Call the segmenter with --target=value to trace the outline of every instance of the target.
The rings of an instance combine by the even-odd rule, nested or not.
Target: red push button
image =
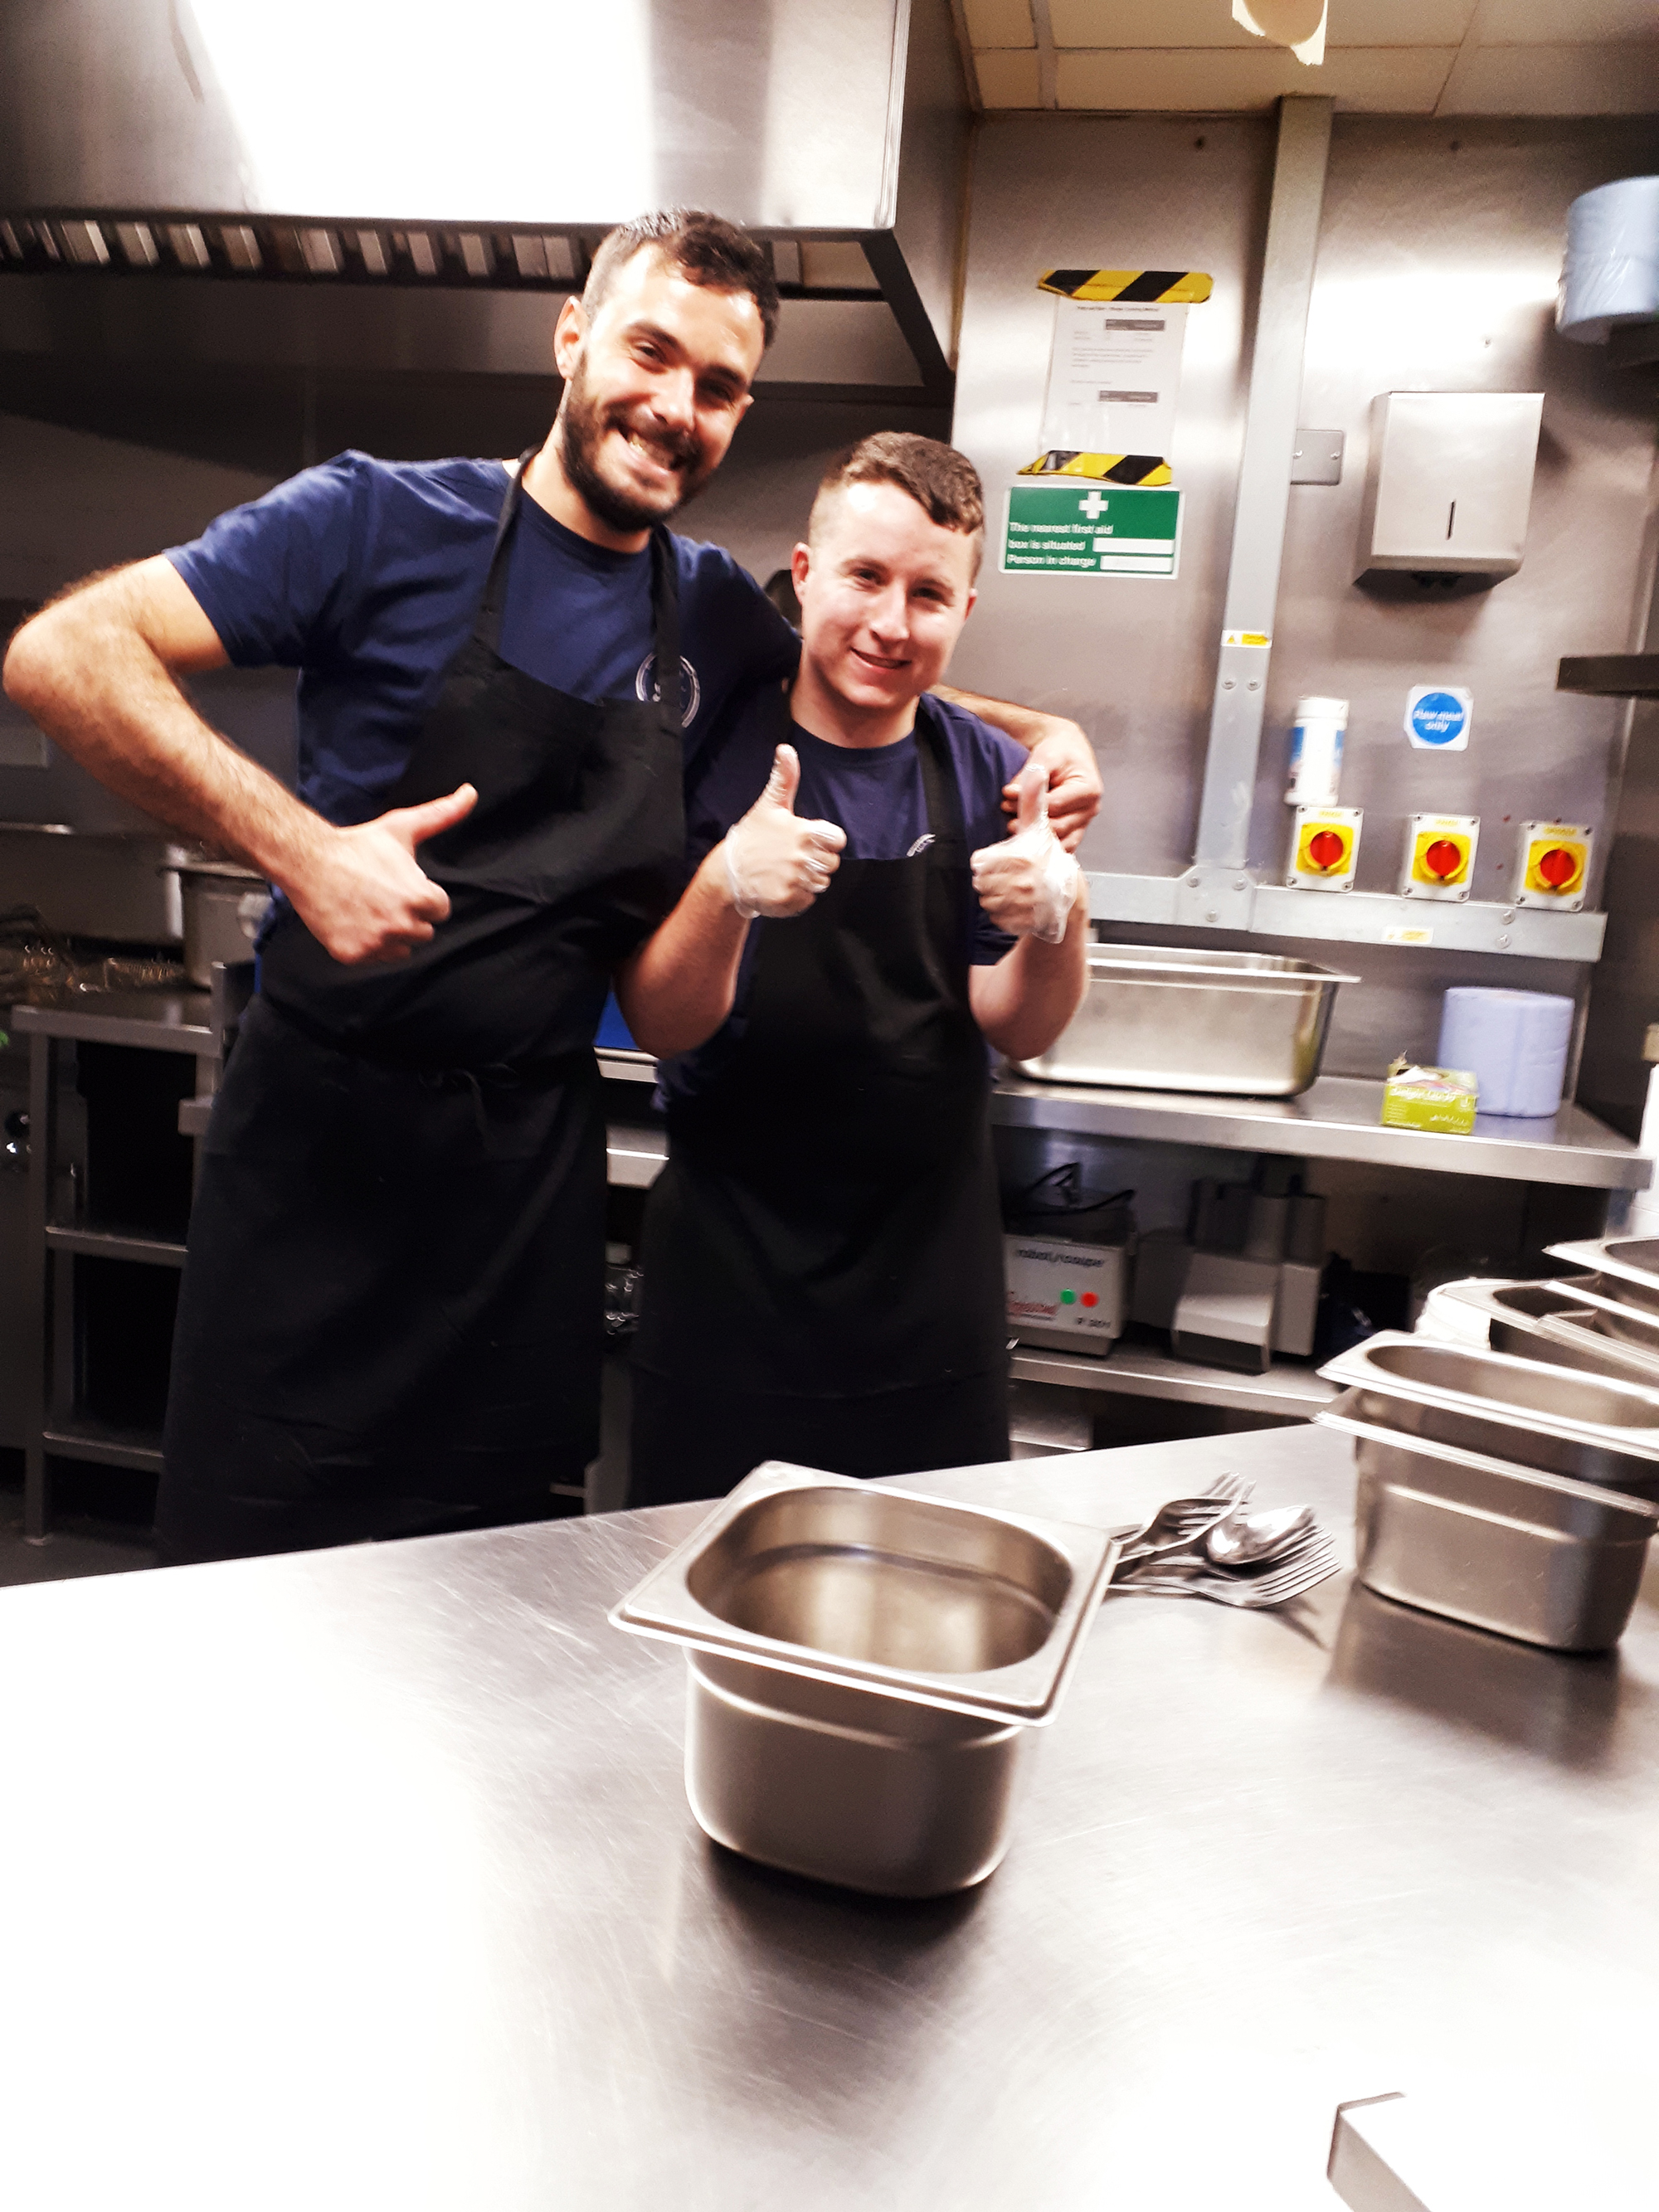
[[[1081,1304],[1086,1308],[1093,1308],[1098,1304],[1098,1296],[1091,1291],[1086,1291],[1081,1295]]]

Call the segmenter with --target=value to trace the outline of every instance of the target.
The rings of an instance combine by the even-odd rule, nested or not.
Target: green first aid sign
[[[1177,489],[1115,486],[1079,477],[1013,485],[1009,490],[1001,564],[1003,573],[1109,575],[1174,578],[1177,570],[1182,493]]]

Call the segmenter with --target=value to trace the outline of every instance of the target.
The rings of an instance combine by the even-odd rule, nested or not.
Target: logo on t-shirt
[[[934,843],[935,840],[933,833],[928,832],[918,837],[907,850],[906,857],[915,857]]]
[[[689,726],[696,715],[700,702],[700,684],[696,670],[687,659],[681,658],[681,720],[683,727]],[[642,661],[636,674],[636,696],[641,702],[653,700],[659,696],[656,677],[656,656],[653,651]]]

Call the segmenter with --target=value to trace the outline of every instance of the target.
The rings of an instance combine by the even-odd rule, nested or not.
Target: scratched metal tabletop
[[[1008,1861],[978,1892],[932,1905],[878,1903],[758,1869],[708,1844],[689,1817],[680,1778],[683,1655],[611,1631],[605,1610],[700,1515],[695,1506],[471,1536],[17,1589],[0,1594],[0,2198],[24,2212],[849,2212],[858,2208],[1330,2208],[1323,2164],[1335,2102],[1433,2081],[1467,2059],[1630,2057],[1650,2049],[1659,1970],[1659,1589],[1651,1585],[1617,1657],[1558,1658],[1415,1614],[1334,1580],[1287,1615],[1124,1597],[1106,1603],[1019,1814]],[[1352,1492],[1346,1441],[1307,1427],[939,1475],[913,1486],[1080,1520],[1124,1521],[1231,1467],[1252,1475],[1261,1504],[1311,1500],[1346,1533]]]

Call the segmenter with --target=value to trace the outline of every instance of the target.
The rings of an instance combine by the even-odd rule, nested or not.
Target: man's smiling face
[[[916,500],[896,484],[884,481],[854,481],[836,490],[815,514],[811,542],[795,549],[793,574],[801,607],[805,652],[822,684],[850,707],[868,713],[887,713],[918,697],[942,676],[974,600],[975,537],[934,523]]]
[[[565,475],[597,517],[614,532],[639,532],[669,516],[708,480],[722,459],[750,402],[749,387],[763,351],[760,312],[752,295],[693,283],[659,252],[647,246],[617,271],[589,325],[574,299],[562,313],[556,337],[556,361],[568,385],[556,428]]]

